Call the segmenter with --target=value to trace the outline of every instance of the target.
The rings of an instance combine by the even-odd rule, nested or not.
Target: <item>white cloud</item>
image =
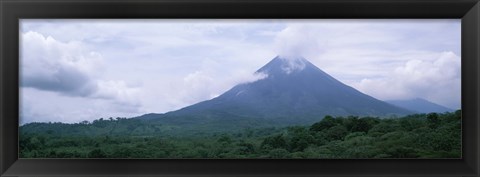
[[[51,37],[47,37],[35,32],[22,33],[21,54],[21,65],[22,73],[21,85],[27,87],[32,87],[43,90],[59,91],[61,93],[76,96],[82,96],[89,95],[96,90],[95,85],[91,80],[91,75],[95,74],[102,65],[102,59],[101,55],[95,52],[87,50],[81,43],[77,42],[62,43],[57,41]]]
[[[137,85],[129,85],[124,81],[111,80],[105,81],[99,80],[101,81],[97,81],[98,88],[97,92],[92,95],[92,97],[96,98],[113,99],[121,103],[125,103],[129,104],[136,105],[140,104],[138,99],[137,98],[138,94],[141,90],[139,86]]]
[[[58,117],[70,115],[63,107],[69,107],[66,105],[75,105],[80,99],[84,102],[90,98],[92,102],[87,104],[102,102],[102,104],[117,104],[131,107],[133,111],[139,106],[140,102],[135,97],[138,92],[139,88],[127,85],[123,80],[101,80],[103,68],[107,66],[104,62],[102,55],[89,49],[87,45],[78,41],[71,41],[66,43],[58,41],[50,36],[46,37],[36,32],[29,31],[21,34],[21,87],[39,90],[22,93],[25,104],[23,109],[27,111],[24,115],[33,119],[31,121],[44,119],[52,121],[59,120],[71,122]],[[76,119],[81,118],[95,119],[100,114],[80,109],[76,110],[84,113]],[[50,98],[45,98],[44,102],[48,101],[50,104],[43,104],[33,98],[49,94],[44,92],[49,92],[55,96],[49,96],[59,99],[55,101]],[[39,109],[37,104],[48,105],[57,109]],[[32,102],[36,102],[35,107],[32,107]],[[30,89],[21,89],[22,92]],[[104,101],[99,101],[96,99],[104,99]],[[54,111],[54,115],[48,115]],[[66,102],[55,102],[61,100]],[[53,103],[58,103],[58,105],[51,104]],[[94,110],[92,107],[87,109]]]
[[[353,86],[363,92],[383,100],[408,99],[419,97],[424,98],[443,105],[456,109],[460,108],[460,98],[461,94],[460,90],[460,66],[461,62],[460,57],[451,52],[443,52],[435,57],[431,58],[414,59],[406,61],[403,65],[396,68],[388,74],[380,78],[372,79],[363,79],[359,82],[353,84]]]
[[[322,50],[320,46],[321,42],[318,37],[319,35],[315,28],[311,28],[311,25],[299,24],[291,24],[283,30],[278,33],[275,38],[275,49],[278,55],[282,57],[282,58],[291,59],[313,55],[318,55]]]

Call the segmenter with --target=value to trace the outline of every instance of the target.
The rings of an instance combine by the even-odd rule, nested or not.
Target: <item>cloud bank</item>
[[[376,78],[372,79],[366,78],[355,84],[354,86],[360,90],[366,93],[382,100],[404,99],[411,99],[419,97],[454,108],[458,108],[461,94],[461,72],[460,68],[461,62],[460,57],[452,52],[442,52],[431,58],[422,58],[425,60],[414,59],[406,61],[403,65],[396,68],[390,73],[381,78]]]
[[[278,33],[275,38],[275,50],[279,56],[286,59],[290,59],[294,60],[305,56],[309,56],[320,53],[322,49],[321,48],[321,38],[318,38],[320,31],[316,31],[315,28],[311,28],[311,26],[303,24],[291,24]]]
[[[47,37],[35,32],[27,32],[22,35],[21,51],[21,75],[21,86],[36,88],[41,90],[52,91],[74,96],[85,96],[93,94],[97,89],[91,78],[92,73],[98,71],[97,67],[101,66],[102,58],[100,54],[94,52],[90,52],[83,47],[82,44],[77,42],[63,43],[57,41],[51,37]]]
[[[84,101],[90,99],[95,102],[102,98],[104,100],[99,102],[109,102],[113,104],[139,106],[139,101],[135,98],[139,88],[129,86],[122,80],[101,80],[102,70],[106,65],[101,54],[91,50],[87,46],[81,42],[73,41],[66,43],[57,40],[50,36],[46,37],[39,33],[30,31],[22,34],[21,53],[21,74],[20,85],[22,93],[22,111],[24,116],[36,120],[51,119],[68,121],[64,118],[60,118],[61,113],[50,114],[35,108],[41,105],[50,105],[50,108],[60,106],[55,104],[76,104],[73,102],[80,102],[79,99]],[[42,99],[47,100],[51,104],[45,104],[32,97],[42,98],[40,97],[50,95]],[[43,110],[49,110],[52,112],[61,112],[63,108],[51,110],[44,107]],[[55,102],[61,98],[64,102]],[[77,101],[66,101],[68,98]],[[85,117],[78,114],[74,115],[78,117]],[[72,117],[72,115],[62,117]]]

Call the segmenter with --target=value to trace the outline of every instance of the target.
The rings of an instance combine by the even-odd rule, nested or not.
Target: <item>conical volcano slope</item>
[[[267,75],[264,79],[261,79],[254,82],[241,84],[235,86],[231,89],[219,96],[210,100],[202,102],[171,112],[161,115],[150,114],[143,117],[151,120],[157,118],[167,122],[176,123],[183,123],[194,122],[198,124],[221,123],[229,124],[230,122],[241,121],[249,121],[253,124],[260,124],[267,122],[270,124],[287,125],[312,123],[320,120],[326,115],[341,116],[353,115],[358,116],[378,116],[401,115],[412,113],[405,109],[397,107],[369,96],[358,91],[351,87],[344,84],[327,74],[304,58],[292,59],[286,59],[277,57],[255,72]]]

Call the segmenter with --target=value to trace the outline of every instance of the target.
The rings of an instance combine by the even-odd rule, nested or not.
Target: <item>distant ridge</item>
[[[387,102],[394,105],[419,113],[429,113],[434,112],[439,113],[450,112],[454,111],[454,110],[438,104],[429,101],[421,98],[414,98],[416,99],[404,100],[389,100],[385,101]]]

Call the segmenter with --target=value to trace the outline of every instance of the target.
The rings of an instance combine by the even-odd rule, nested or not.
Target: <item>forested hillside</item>
[[[21,158],[461,158],[461,111],[441,114],[434,113],[426,114],[416,114],[398,118],[381,119],[374,117],[336,117],[326,116],[320,121],[309,126],[272,127],[268,128],[247,128],[241,131],[208,133],[194,132],[185,132],[162,124],[152,124],[147,121],[139,119],[112,118],[74,124],[54,123],[31,123],[20,127],[20,138],[19,145]]]

